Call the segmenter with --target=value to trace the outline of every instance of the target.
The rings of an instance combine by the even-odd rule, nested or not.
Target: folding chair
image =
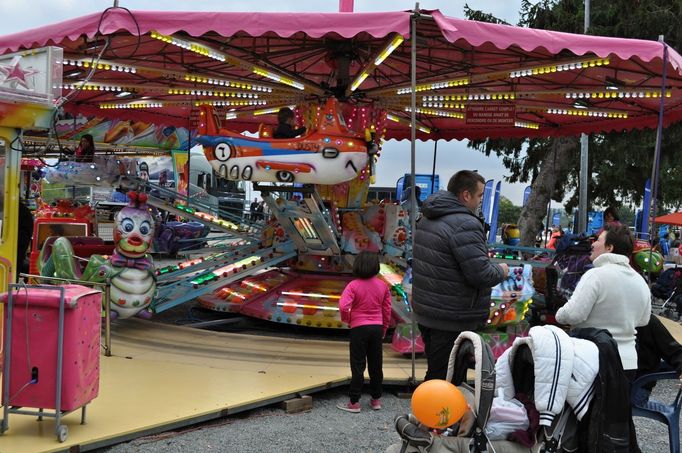
[[[650,398],[646,400],[637,397],[643,391],[647,391],[643,387],[645,384],[662,380],[679,380],[679,374],[675,371],[667,371],[653,373],[641,376],[632,383],[631,391],[632,415],[648,418],[658,421],[667,425],[669,433],[670,453],[680,453],[680,436],[679,432],[680,416],[680,411],[682,407],[682,387],[679,389],[675,398],[671,404],[667,404]]]

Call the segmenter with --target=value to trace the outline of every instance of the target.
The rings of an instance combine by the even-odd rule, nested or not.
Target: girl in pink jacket
[[[370,378],[371,409],[376,410],[381,409],[381,401],[383,375],[382,366],[382,340],[388,328],[391,316],[391,298],[388,286],[377,277],[379,270],[379,259],[376,253],[362,252],[356,257],[353,267],[353,273],[356,278],[347,285],[342,294],[339,304],[341,319],[350,325],[350,363],[352,376],[349,391],[350,402],[336,405],[339,409],[357,414],[362,410],[359,401],[364,380],[364,371],[367,366]]]

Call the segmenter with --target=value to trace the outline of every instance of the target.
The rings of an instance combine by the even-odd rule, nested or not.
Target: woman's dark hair
[[[290,119],[294,119],[294,112],[288,107],[282,107],[278,112],[278,121],[280,124],[285,123]]]
[[[611,253],[623,255],[629,257],[632,255],[635,240],[633,234],[626,225],[614,224],[607,224],[603,227],[606,233],[605,240],[605,246],[613,245],[613,249]]]
[[[78,162],[92,162],[95,152],[94,140],[92,134],[85,134],[81,136],[80,141],[85,141],[85,145],[83,147],[80,142],[75,151],[75,160]]]
[[[617,212],[616,208],[612,207],[608,207],[604,212],[603,216],[606,217],[608,213],[609,214],[611,215],[614,221],[620,221],[619,216]]]
[[[92,135],[90,134],[85,134],[80,138],[85,140],[88,141],[90,149],[93,149],[94,151],[94,139]]]
[[[380,269],[379,258],[377,253],[362,251],[355,259],[353,266],[353,276],[364,279],[368,279],[377,275]]]

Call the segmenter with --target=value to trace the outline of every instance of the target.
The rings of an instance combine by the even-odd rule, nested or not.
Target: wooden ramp
[[[682,325],[678,322],[672,320],[661,316],[659,318],[663,324],[670,332],[677,342],[682,343]]]
[[[101,357],[100,395],[87,408],[87,425],[80,425],[80,409],[63,419],[69,430],[68,440],[62,444],[56,440],[54,419],[48,417],[39,423],[34,416],[9,415],[9,431],[0,437],[0,453],[22,452],[63,451],[75,446],[84,451],[254,408],[285,400],[300,393],[309,393],[349,383],[348,342],[297,339],[212,332],[133,319],[128,319],[112,328],[112,357]],[[410,358],[397,355],[386,345],[384,349],[384,374],[386,383],[405,384],[411,375]],[[420,381],[425,371],[425,358],[417,361],[416,376]]]

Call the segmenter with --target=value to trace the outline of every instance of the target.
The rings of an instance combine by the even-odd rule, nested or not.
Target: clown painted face
[[[144,255],[147,251],[152,243],[154,231],[152,216],[147,210],[125,207],[115,217],[116,226],[114,230],[114,240],[116,248],[120,254],[132,258],[138,258]]]

